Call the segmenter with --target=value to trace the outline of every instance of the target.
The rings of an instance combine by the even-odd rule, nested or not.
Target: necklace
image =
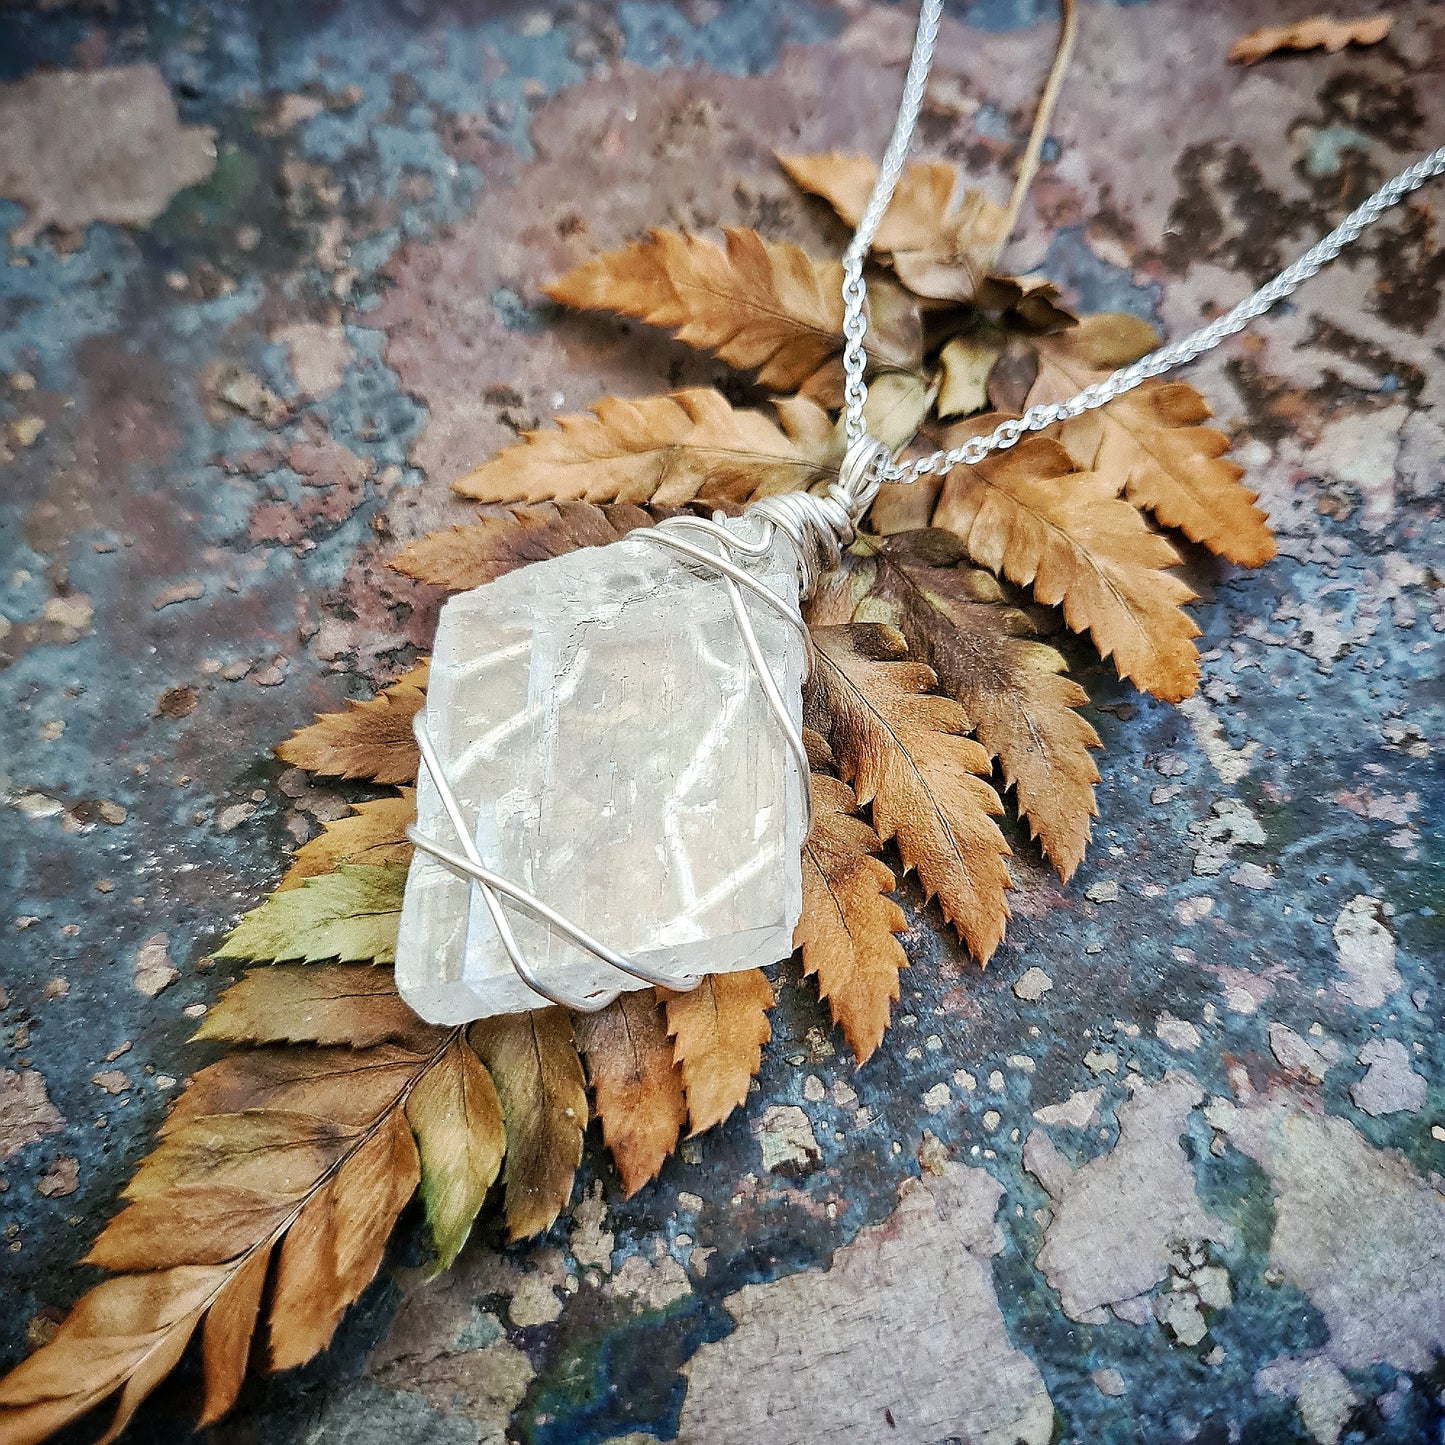
[[[448,601],[439,620],[425,711],[415,718],[422,765],[395,971],[401,995],[428,1021],[452,1024],[549,1002],[587,1013],[607,1006],[626,988],[692,989],[707,974],[766,966],[790,955],[802,901],[800,853],[811,821],[801,696],[811,654],[800,602],[839,560],[883,483],[908,484],[1013,446],[1025,435],[1092,410],[1219,345],[1315,275],[1389,208],[1445,170],[1443,146],[1388,181],[1308,252],[1220,318],[1057,403],[1038,405],[957,447],[901,462],[865,428],[866,257],[904,167],[927,83],[943,0],[924,0],[898,114],[872,190],[843,258],[844,464],[828,493],[790,492],[752,502],[740,517],[678,517],[607,545],[533,564]]]

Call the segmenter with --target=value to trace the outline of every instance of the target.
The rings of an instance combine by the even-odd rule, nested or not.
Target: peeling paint
[[[1106,1319],[1108,1310],[1137,1322],[1137,1302],[1169,1275],[1171,1246],[1209,1241],[1228,1247],[1236,1241],[1234,1229],[1204,1211],[1196,1195],[1193,1174],[1178,1140],[1190,1113],[1205,1097],[1192,1076],[1171,1070],[1157,1085],[1140,1084],[1119,1111],[1119,1137],[1115,1147],[1075,1169],[1040,1130],[1031,1132],[1024,1147],[1024,1164],[1049,1194],[1054,1212],[1036,1261],[1070,1318],[1093,1323]]]
[[[768,1108],[757,1122],[755,1129],[761,1154],[763,1168],[768,1171],[794,1171],[811,1167],[820,1157],[820,1150],[809,1118],[798,1106],[774,1105]]]
[[[535,1372],[527,1355],[512,1342],[495,1316],[472,1303],[477,1296],[524,1288],[527,1278],[544,1284],[541,1274],[519,1277],[499,1260],[474,1257],[433,1287],[418,1278],[409,1282],[414,1290],[393,1323],[388,1335],[368,1361],[368,1379],[359,1387],[364,1397],[392,1399],[391,1409],[420,1422],[418,1440],[465,1440],[468,1445],[504,1445],[508,1420],[524,1396]],[[384,1410],[369,1421],[357,1417],[358,1442],[391,1440]]]
[[[96,220],[138,226],[154,221],[178,191],[209,178],[216,164],[214,133],[209,127],[181,125],[172,96],[159,69],[146,65],[81,71],[38,72],[0,88],[0,132],[6,139],[0,170],[0,195],[21,201],[27,209],[26,218],[10,232],[13,245],[29,245],[48,226],[74,231]]]
[[[1351,1098],[1357,1108],[1374,1117],[1400,1112],[1416,1112],[1425,1104],[1428,1080],[1411,1069],[1409,1050],[1397,1039],[1373,1039],[1362,1048],[1356,1060],[1368,1067],[1365,1076],[1350,1088]]]
[[[153,998],[177,980],[180,975],[173,963],[168,952],[168,939],[165,933],[156,933],[145,939],[136,953],[133,968],[133,987],[146,997]]]
[[[1403,980],[1395,966],[1396,943],[1384,919],[1383,907],[1379,899],[1357,894],[1340,912],[1333,929],[1339,965],[1346,978],[1335,983],[1336,990],[1358,1007],[1367,1009],[1381,1006],[1388,996],[1403,988]]]
[[[1324,1354],[1342,1369],[1359,1368],[1379,1363],[1414,1372],[1428,1370],[1445,1338],[1445,1197],[1419,1176],[1399,1154],[1371,1147],[1348,1121],[1313,1113],[1305,1102],[1284,1094],[1250,1101],[1230,1113],[1223,1128],[1230,1141],[1265,1169],[1274,1192],[1276,1221],[1270,1245],[1270,1261],[1322,1313],[1330,1331]]]
[[[805,1272],[768,1285],[750,1285],[724,1301],[736,1327],[723,1341],[702,1347],[687,1367],[689,1388],[677,1439],[719,1445],[741,1442],[887,1438],[903,1445],[927,1445],[953,1437],[983,1445],[1045,1445],[1053,1433],[1054,1411],[1038,1369],[1008,1341],[986,1262],[1004,1246],[993,1220],[1002,1189],[987,1173],[949,1163],[940,1172],[903,1184],[895,1213],[837,1252],[827,1273]],[[879,1349],[884,1336],[908,1342],[904,1349]]]
[[[1065,1125],[1078,1129],[1088,1128],[1097,1117],[1100,1104],[1104,1091],[1101,1087],[1096,1089],[1074,1092],[1064,1102],[1035,1109],[1032,1117],[1044,1125]]]
[[[8,1159],[25,1147],[62,1128],[65,1121],[50,1100],[43,1076],[34,1069],[20,1070],[0,1069],[0,1163]]]
[[[1358,1400],[1342,1372],[1326,1358],[1314,1357],[1280,1359],[1262,1367],[1255,1376],[1259,1387],[1273,1394],[1296,1400],[1302,1422],[1315,1440],[1324,1445],[1337,1445],[1347,1421]]]

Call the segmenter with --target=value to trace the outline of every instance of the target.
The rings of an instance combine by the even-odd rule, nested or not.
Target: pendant
[[[835,486],[828,498],[794,492],[755,503],[741,517],[677,518],[602,547],[583,549],[519,569],[446,602],[437,628],[425,708],[416,721],[421,753],[414,844],[395,959],[400,996],[429,1023],[448,1024],[555,1003],[590,1012],[627,989],[655,985],[686,990],[707,974],[771,965],[788,957],[801,908],[801,852],[809,821],[808,768],[802,741],[802,688],[811,652],[798,604],[822,569],[835,564],[854,515]]]
[[[657,976],[626,975],[515,899],[497,900],[521,957],[549,992],[541,997],[515,969],[504,936],[474,879],[419,849],[407,880],[396,966],[399,992],[425,1020],[448,1024],[537,1006],[556,996],[583,1008],[653,980],[682,987],[704,973],[754,967],[787,958],[800,909],[805,787],[738,630],[728,593],[701,563],[635,533],[617,542],[530,565],[450,600],[442,611],[432,659],[424,726],[481,861],[593,939]],[[805,644],[794,626],[771,607],[746,602],[759,651],[796,729],[800,728]],[[792,541],[776,531],[766,552],[734,554],[745,573],[797,608],[799,563]],[[418,784],[418,834],[445,839],[449,821],[438,787],[424,766]],[[713,523],[747,546],[760,529],[752,518]]]

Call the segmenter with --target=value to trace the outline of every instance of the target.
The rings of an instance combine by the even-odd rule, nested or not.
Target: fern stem
[[[1078,26],[1076,0],[1062,0],[1062,22],[1054,58],[1040,98],[1030,135],[1021,159],[1015,183],[1006,210],[1003,234],[1005,241],[1014,228],[1024,199],[1038,168],[1042,149],[1074,47]]]

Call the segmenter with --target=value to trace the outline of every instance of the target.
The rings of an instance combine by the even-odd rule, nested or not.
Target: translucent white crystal
[[[486,866],[525,888],[601,943],[671,977],[757,967],[787,958],[801,907],[800,853],[805,827],[804,787],[743,647],[724,585],[700,566],[637,536],[530,565],[449,601],[441,613],[428,683],[427,725]],[[408,877],[395,965],[400,993],[424,1019],[446,1024],[542,1004],[516,976],[479,892],[419,849]],[[642,983],[615,972],[510,902],[503,903],[523,954],[547,984],[575,997]],[[796,726],[800,724],[804,650],[795,629],[763,603],[745,592],[759,643]],[[795,603],[798,588],[793,544],[779,536],[767,556],[738,561],[770,589]],[[418,781],[418,827],[456,852],[462,850],[424,768]],[[758,525],[745,519],[726,524],[751,540]]]

